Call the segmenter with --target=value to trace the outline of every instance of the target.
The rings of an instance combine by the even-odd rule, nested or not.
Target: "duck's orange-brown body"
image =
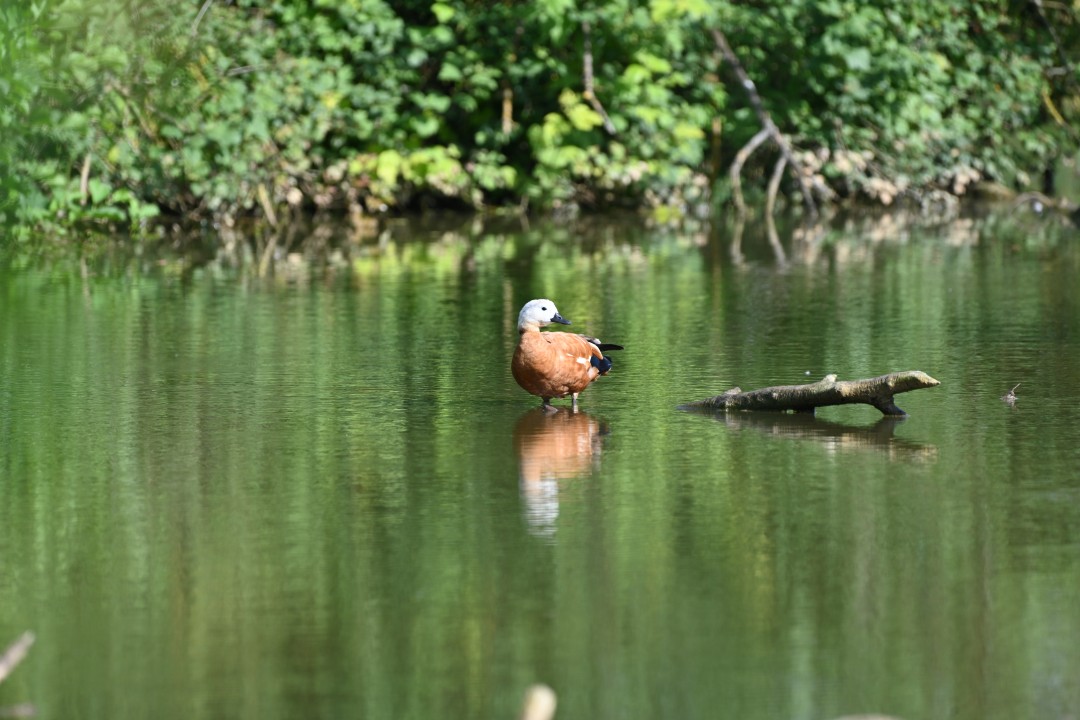
[[[556,412],[550,404],[550,399],[571,396],[576,412],[578,394],[612,367],[612,363],[601,351],[623,349],[619,345],[602,342],[598,339],[583,335],[570,333],[541,333],[540,328],[555,323],[570,325],[570,321],[561,316],[551,299],[540,298],[527,302],[519,313],[518,322],[519,341],[511,363],[512,374],[520,386],[529,392],[542,398],[542,404],[546,412]]]
[[[546,400],[553,398],[563,398],[571,395],[575,396],[601,375],[601,371],[593,362],[592,358],[604,359],[600,349],[581,335],[565,332],[541,332],[537,329],[526,329],[521,331],[519,341],[513,357],[511,367],[514,378],[523,389]]]

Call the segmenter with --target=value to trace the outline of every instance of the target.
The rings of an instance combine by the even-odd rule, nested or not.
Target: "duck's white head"
[[[572,323],[560,315],[554,303],[548,299],[535,299],[526,303],[519,314],[518,327],[519,332],[529,329],[537,329],[555,323],[568,325]]]

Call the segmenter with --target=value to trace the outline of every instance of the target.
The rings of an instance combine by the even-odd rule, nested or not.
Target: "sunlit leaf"
[[[584,104],[578,104],[565,109],[565,113],[571,124],[578,130],[590,130],[603,124],[603,117],[596,111]]]
[[[864,47],[854,48],[847,52],[844,59],[847,65],[850,70],[859,71],[869,70],[870,66],[871,55],[869,49]]]
[[[440,68],[438,76],[439,79],[445,82],[455,82],[461,80],[463,76],[462,71],[455,65],[446,61]]]
[[[446,23],[455,16],[455,9],[448,4],[440,2],[435,2],[431,8],[433,13],[439,23]]]

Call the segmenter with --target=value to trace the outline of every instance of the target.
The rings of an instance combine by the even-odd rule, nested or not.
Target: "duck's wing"
[[[589,343],[595,346],[602,351],[611,350],[620,350],[624,349],[623,346],[611,343],[603,343],[600,339],[582,334],[576,335]]]
[[[543,335],[555,352],[555,358],[551,365],[552,376],[574,388],[574,392],[582,389],[599,375],[605,374],[612,366],[611,360],[603,356],[600,345],[586,336],[574,333],[543,333]]]
[[[610,360],[605,359],[598,347],[577,334],[560,332],[527,332],[522,335],[512,363],[513,374],[518,383],[527,390],[542,397],[564,397],[568,394],[579,392],[598,376],[610,369]]]
[[[607,350],[622,350],[623,346],[602,342],[597,338],[581,334],[565,333],[556,333],[564,339],[560,343],[566,347],[581,348],[576,352],[566,354],[575,356],[575,361],[583,364],[587,363],[587,367],[595,368],[599,375],[604,375],[612,368],[612,360],[605,357],[602,351]],[[589,373],[589,378],[594,380],[596,376]]]

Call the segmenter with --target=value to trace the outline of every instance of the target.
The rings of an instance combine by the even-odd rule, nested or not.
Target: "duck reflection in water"
[[[595,418],[583,412],[564,412],[552,414],[541,408],[527,412],[517,421],[513,434],[515,449],[518,455],[520,488],[526,521],[534,534],[545,537],[553,537],[559,510],[559,491],[561,482],[590,475],[599,465],[602,439],[608,432],[606,427]]]

